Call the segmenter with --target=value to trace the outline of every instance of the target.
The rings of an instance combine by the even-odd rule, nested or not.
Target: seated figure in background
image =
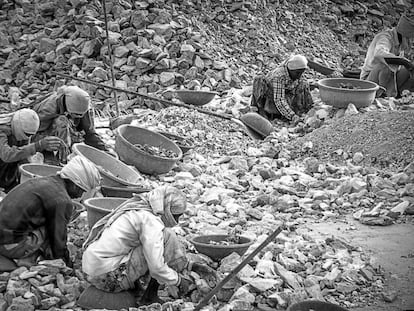
[[[272,121],[276,118],[289,121],[295,124],[299,122],[301,114],[306,113],[312,108],[313,102],[308,83],[304,80],[302,76],[304,72],[308,67],[306,57],[299,55],[294,55],[284,61],[276,68],[270,72],[265,76],[255,76],[253,83],[253,89],[251,102],[251,106],[256,107],[260,115]]]

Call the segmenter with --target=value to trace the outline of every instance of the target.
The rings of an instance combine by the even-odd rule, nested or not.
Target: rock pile
[[[107,1],[109,39],[112,49],[116,86],[143,93],[157,93],[161,95],[165,90],[183,87],[192,89],[203,88],[224,91],[252,81],[252,76],[259,71],[268,69],[292,52],[299,52],[335,67],[341,67],[342,58],[346,58],[344,65],[349,67],[364,54],[357,42],[364,48],[374,33],[380,29],[393,25],[406,6],[403,1],[361,3],[357,1],[338,2],[314,1],[229,1],[136,1],[125,0],[117,2]],[[28,100],[63,83],[51,71],[57,71],[109,84],[111,80],[110,63],[102,8],[99,1],[88,2],[83,0],[66,2],[52,0],[47,2],[3,0],[0,4],[2,8],[0,18],[0,94],[6,95],[10,86],[18,86]],[[84,85],[97,101],[108,99],[111,95],[110,90]],[[119,94],[120,100],[131,99],[131,95]]]

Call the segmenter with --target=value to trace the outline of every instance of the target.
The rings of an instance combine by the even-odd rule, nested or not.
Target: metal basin
[[[219,242],[226,241],[226,239],[230,237],[229,235],[202,235],[192,238],[191,242],[195,247],[198,252],[206,255],[215,260],[220,260],[234,252],[238,253],[239,255],[243,255],[249,247],[254,242],[250,238],[244,237],[239,237],[239,244],[221,245],[211,244],[211,241],[215,242]]]
[[[102,151],[90,146],[81,143],[77,144],[73,144],[72,148],[75,154],[80,155],[86,158],[96,165],[103,179],[102,184],[110,186],[139,186],[143,178],[138,172],[121,161]]]
[[[51,165],[45,164],[26,163],[19,166],[19,170],[21,174],[20,184],[32,178],[49,176],[56,175],[56,173],[62,169],[62,167],[58,166]]]
[[[321,100],[327,104],[331,105],[338,108],[346,108],[351,103],[355,105],[358,108],[369,106],[375,99],[376,93],[380,87],[376,83],[368,81],[349,78],[327,78],[318,81],[318,85],[320,93]]]
[[[181,136],[165,132],[159,132],[159,133],[176,143],[178,147],[182,150],[183,154],[194,148],[194,144],[192,143],[190,144],[185,142],[189,141],[189,139]]]
[[[307,300],[297,303],[293,304],[288,307],[287,311],[348,311],[348,309],[346,309],[338,305],[327,302],[320,301],[316,300]]]
[[[156,132],[140,127],[128,125],[121,125],[117,130],[117,134],[115,142],[115,148],[121,159],[123,161],[128,164],[135,166],[140,172],[151,175],[157,175],[169,172],[178,160],[179,161],[182,157],[182,151],[174,142],[162,135]],[[162,148],[173,152],[177,154],[177,157],[171,158],[158,156],[150,154],[141,150],[135,146],[136,144],[153,146],[158,148]]]
[[[89,226],[90,230],[96,222],[103,217],[108,214],[114,209],[119,206],[127,200],[126,198],[117,198],[113,197],[105,198],[100,198],[94,197],[96,198],[90,198],[84,201],[84,202],[87,212],[88,227]]]
[[[180,100],[187,104],[191,104],[197,106],[202,106],[208,103],[218,94],[217,92],[207,91],[184,90],[178,90],[176,91],[175,91],[177,95]]]
[[[136,194],[148,192],[152,189],[150,189],[139,187],[116,187],[103,185],[102,184],[101,189],[102,194],[106,197],[114,197],[131,198],[135,192],[135,194]]]

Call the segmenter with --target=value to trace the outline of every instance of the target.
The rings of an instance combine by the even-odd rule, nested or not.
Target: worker
[[[399,97],[404,90],[414,91],[414,77],[412,76],[414,67],[412,64],[408,68],[401,66],[395,66],[388,64],[384,58],[397,56],[404,57],[409,53],[413,42],[414,34],[414,19],[410,18],[406,15],[402,15],[399,20],[397,26],[383,31],[374,36],[373,40],[369,46],[361,72],[360,78],[366,80],[374,82],[384,88],[384,95],[391,97]]]
[[[62,86],[57,92],[53,92],[47,96],[44,100],[34,106],[34,110],[38,113],[40,121],[38,133],[33,139],[38,140],[44,136],[53,135],[62,139],[65,143],[68,151],[73,144],[79,142],[85,142],[86,144],[101,150],[108,151],[106,146],[102,139],[96,132],[94,126],[94,121],[91,115],[90,104],[90,98],[87,92],[76,86]],[[63,150],[59,150],[58,159],[51,153],[45,153],[45,159],[50,163],[62,162],[65,163],[67,154],[63,154]]]
[[[100,175],[96,167],[88,160],[80,156],[74,156],[56,175],[29,179],[16,187],[6,195],[0,203],[0,255],[14,260],[18,266],[30,266],[36,264],[38,258],[51,259],[63,259],[69,267],[72,264],[67,247],[67,228],[73,209],[72,199],[81,197],[82,193],[97,187],[100,182]]]
[[[87,276],[87,280],[99,290],[115,293],[136,288],[138,295],[142,294],[141,303],[145,304],[159,301],[157,291],[161,283],[179,290],[179,295],[187,294],[194,282],[182,273],[189,269],[195,271],[212,271],[207,266],[197,263],[189,263],[183,246],[170,228],[176,225],[179,218],[186,210],[186,199],[184,194],[174,186],[159,187],[144,195],[133,197],[122,204],[108,215],[97,222],[93,227],[84,245],[84,251],[82,261],[82,269]],[[145,292],[138,293],[140,289],[136,287],[137,281],[144,279],[148,271],[151,278]]]
[[[306,57],[299,55],[293,55],[284,61],[276,68],[265,76],[260,75],[255,77],[253,83],[253,89],[251,102],[251,106],[256,108],[259,114],[271,121],[275,119],[280,119],[289,121],[295,124],[299,122],[302,114],[308,112],[313,105],[313,101],[310,92],[309,86],[302,76],[304,72],[308,67]]]
[[[19,164],[23,163],[37,152],[46,151],[55,151],[60,148],[61,142],[59,138],[51,136],[47,136],[43,138],[35,143],[31,143],[31,136],[35,134],[39,127],[39,118],[35,111],[25,108],[14,112],[0,115],[0,185],[6,193],[19,184],[20,180]]]

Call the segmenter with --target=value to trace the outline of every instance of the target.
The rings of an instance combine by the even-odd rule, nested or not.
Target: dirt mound
[[[335,162],[342,161],[350,158],[357,152],[361,152],[364,157],[362,163],[383,168],[398,169],[403,167],[414,160],[414,111],[392,111],[388,112],[372,111],[373,112],[361,113],[356,115],[346,116],[339,119],[334,119],[328,124],[294,141],[290,145],[293,150],[300,150],[301,156],[314,156],[318,158]],[[302,148],[297,148],[299,143],[303,148],[308,141],[313,142],[313,147],[306,151]]]

